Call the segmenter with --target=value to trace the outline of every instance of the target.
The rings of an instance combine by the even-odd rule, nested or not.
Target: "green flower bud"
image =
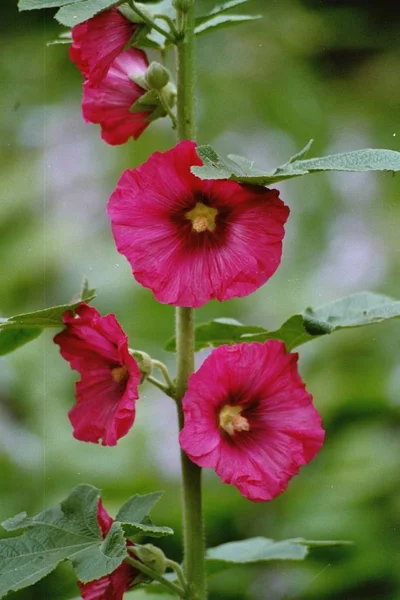
[[[161,549],[151,544],[147,544],[143,545],[135,545],[135,554],[140,561],[145,565],[157,572],[158,574],[163,575],[166,570],[166,557]]]
[[[153,366],[152,360],[150,356],[146,353],[142,351],[129,349],[130,354],[136,361],[142,376],[141,379],[142,384],[148,376],[151,375]]]
[[[147,83],[149,89],[161,90],[169,83],[170,77],[168,70],[161,64],[156,62],[152,62],[149,66],[145,74],[145,79]]]

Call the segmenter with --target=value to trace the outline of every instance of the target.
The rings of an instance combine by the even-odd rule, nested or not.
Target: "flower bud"
[[[153,61],[149,66],[145,74],[145,79],[148,85],[149,89],[161,90],[167,85],[170,79],[169,73],[165,67],[159,63]]]
[[[136,350],[130,350],[130,354],[136,361],[138,366],[141,373],[141,383],[143,383],[148,376],[151,375],[153,366],[152,360],[150,356],[146,353],[142,351]]]
[[[151,544],[147,544],[143,545],[135,545],[135,554],[140,561],[145,565],[149,567],[161,575],[165,574],[166,568],[166,557],[161,549]]]

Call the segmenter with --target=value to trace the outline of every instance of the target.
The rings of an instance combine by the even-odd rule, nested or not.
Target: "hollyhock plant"
[[[108,211],[117,248],[130,262],[135,279],[145,287],[150,288],[159,302],[183,307],[198,307],[215,298],[221,301],[250,294],[260,287],[273,275],[280,263],[284,230],[289,210],[279,198],[279,192],[259,186],[241,185],[232,181],[215,181],[201,180],[190,172],[191,165],[203,165],[196,153],[196,143],[184,141],[165,153],[155,153],[140,168],[125,171],[109,201]]]
[[[115,571],[110,574],[85,584],[79,581],[78,582],[83,600],[122,600],[124,593],[132,587],[133,582],[139,578],[141,574],[137,569],[126,563],[122,563]],[[98,524],[104,540],[112,525],[113,520],[104,508],[101,500],[99,500],[97,512],[97,516]],[[132,545],[129,541],[127,545]]]
[[[111,8],[72,28],[72,45],[70,49],[70,57],[79,69],[84,77],[94,83],[99,82],[107,73],[115,58],[120,54],[135,32],[137,25],[125,18],[117,8]]]
[[[286,353],[284,343],[270,340],[263,344],[255,343],[221,346],[212,352],[197,372],[190,377],[188,389],[183,399],[184,427],[180,435],[181,447],[193,462],[200,466],[214,469],[222,481],[236,486],[242,495],[253,501],[263,501],[270,500],[285,490],[290,479],[317,454],[323,444],[324,434],[320,417],[297,371],[297,354]]]
[[[149,124],[151,111],[135,112],[130,111],[133,104],[147,92],[131,78],[145,74],[148,64],[145,52],[135,49],[129,49],[118,56],[114,61],[107,74],[99,83],[95,84],[89,80],[84,83],[82,109],[84,119],[88,122],[101,125],[103,140],[112,145],[124,144],[130,137],[137,139]]]
[[[94,308],[83,303],[76,310],[76,316],[70,311],[66,312],[63,319],[66,328],[53,339],[60,347],[61,356],[69,362],[71,367],[80,373],[81,379],[76,384],[76,392],[77,404],[69,411],[69,417],[74,430],[73,435],[78,440],[97,443],[102,439],[102,445],[113,446],[129,431],[135,419],[135,402],[138,398],[138,387],[141,375],[136,362],[129,352],[127,338],[113,314],[103,316]]]

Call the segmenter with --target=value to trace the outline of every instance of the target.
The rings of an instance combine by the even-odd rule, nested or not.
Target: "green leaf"
[[[25,527],[26,532],[19,536],[0,540],[0,561],[1,565],[0,582],[0,597],[9,591],[15,591],[34,584],[52,571],[61,561],[69,559],[72,563],[78,578],[85,583],[113,572],[119,566],[127,555],[126,545],[121,524],[115,522],[104,540],[97,522],[97,507],[100,494],[98,489],[88,485],[80,485],[75,488],[64,502],[45,510],[31,518],[22,513],[4,522],[3,527],[10,532]]]
[[[237,6],[248,2],[248,0],[230,0],[215,7],[209,12],[196,18],[196,25],[203,23],[214,18],[215,16],[220,15],[229,10]]]
[[[32,329],[26,328],[3,330],[0,327],[0,356],[7,354],[35,339],[41,334],[43,330],[39,328],[34,328]]]
[[[318,337],[343,329],[352,328],[376,324],[389,319],[400,317],[400,302],[385,296],[367,292],[361,292],[331,302],[319,308],[308,308],[301,314],[292,316],[278,330],[246,335],[242,341],[265,341],[269,339],[277,339],[284,341],[288,351]]]
[[[72,4],[77,2],[77,0],[19,0],[18,7],[19,11],[31,10],[36,9],[53,8],[60,7],[65,5]]]
[[[241,541],[227,543],[207,550],[206,554],[207,570],[209,574],[214,574],[237,565],[249,564],[274,560],[304,560],[308,554],[310,547],[322,545],[329,546],[348,544],[350,542],[336,541],[325,541],[321,542],[309,541],[299,538],[291,539],[278,542],[267,538],[257,537]]]
[[[265,333],[265,329],[258,326],[250,326],[244,325],[234,319],[226,318],[221,318],[213,320],[209,323],[201,324],[196,327],[195,350],[196,351],[213,346],[218,346],[224,344],[231,344],[243,341],[242,336],[246,334]],[[165,349],[170,352],[176,352],[176,338],[172,337],[166,344]]]
[[[217,347],[224,344],[242,343],[255,341],[264,342],[270,339],[282,340],[289,351],[315,338],[343,329],[372,325],[390,319],[400,317],[400,301],[394,300],[389,297],[369,292],[360,292],[331,302],[318,308],[307,308],[303,313],[291,316],[279,329],[270,331],[260,326],[245,325],[233,319],[218,319],[198,325],[195,329],[195,351],[210,347]],[[176,345],[175,338],[171,338],[164,349],[172,352],[176,351]]]
[[[164,492],[155,492],[145,495],[134,495],[123,505],[117,515],[116,520],[122,523],[125,532],[128,537],[140,534],[144,534],[150,537],[161,537],[167,535],[171,535],[174,533],[171,528],[163,526],[155,526],[149,518],[149,514],[154,506],[159,500]]]
[[[72,27],[85,21],[103,11],[119,4],[122,0],[80,0],[82,1],[69,4],[59,9],[55,16],[56,19],[63,25],[70,27]]]
[[[201,179],[228,179],[243,183],[253,184],[266,186],[281,181],[321,171],[346,171],[353,172],[376,171],[400,171],[400,152],[381,149],[366,149],[319,158],[304,160],[297,160],[310,149],[310,142],[302,151],[293,157],[286,163],[272,171],[264,171],[254,166],[254,162],[240,156],[230,155],[225,160],[210,146],[199,146],[196,151],[205,165],[201,167],[197,166],[191,168],[192,172]]]
[[[0,323],[0,332],[5,330],[25,328],[56,328],[63,327],[62,317],[65,312],[69,310],[74,310],[81,304],[82,300],[79,300],[73,303],[61,305],[29,313],[25,313],[13,316],[1,322]],[[85,300],[87,302],[94,298],[94,293],[90,296],[87,296]]]
[[[210,32],[210,30],[215,30],[234,25],[258,19],[262,17],[262,15],[218,15],[200,24],[195,27],[195,34],[199,35]]]
[[[80,305],[82,301],[89,302],[95,297],[95,289],[89,289],[87,280],[85,280],[81,291],[76,297],[72,303],[41,310],[29,313],[25,313],[13,316],[6,319],[0,319],[0,357],[37,338],[42,332],[44,328],[53,327],[63,327],[62,317],[65,312],[69,310],[74,310]]]

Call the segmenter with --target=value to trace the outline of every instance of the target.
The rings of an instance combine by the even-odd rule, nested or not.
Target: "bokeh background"
[[[16,0],[1,0],[0,117],[0,313],[3,317],[68,301],[79,288],[84,274],[98,290],[97,307],[103,312],[115,312],[134,345],[166,361],[173,370],[173,357],[160,349],[173,330],[173,308],[160,305],[132,279],[128,263],[114,248],[104,206],[122,170],[142,163],[155,149],[168,149],[175,141],[166,119],[150,127],[138,142],[114,149],[101,142],[97,126],[84,124],[80,114],[81,77],[67,57],[67,46],[45,46],[60,30],[49,11],[17,14]],[[210,580],[210,600],[400,600],[400,323],[392,323],[323,337],[300,349],[300,369],[327,427],[327,441],[319,456],[292,481],[287,492],[269,504],[253,504],[241,497],[235,488],[223,485],[213,473],[205,473],[205,511],[209,546],[254,535],[353,540],[354,546],[313,550],[305,563],[278,563],[229,571]],[[389,0],[252,0],[247,7],[265,18],[198,39],[198,108],[199,142],[212,144],[222,153],[241,153],[267,168],[277,166],[314,137],[312,156],[367,147],[400,148],[399,5]],[[145,385],[133,431],[113,449],[74,441],[66,413],[73,404],[75,375],[60,357],[50,332],[0,361],[0,519],[25,510],[32,514],[65,497],[73,486],[85,482],[101,487],[106,508],[113,514],[129,495],[163,489],[167,492],[154,513],[155,522],[175,527],[176,535],[161,545],[175,560],[180,560],[179,460],[174,405]],[[271,281],[251,297],[222,304],[213,302],[196,312],[199,323],[218,316],[234,317],[244,322],[276,328],[292,313],[365,288],[400,298],[400,224],[399,179],[389,174],[322,174],[278,185],[291,210],[281,267]],[[79,595],[71,568],[65,564],[35,587],[15,594],[15,600],[68,600]],[[213,2],[196,1],[202,11]],[[199,365],[206,353],[197,355]]]

